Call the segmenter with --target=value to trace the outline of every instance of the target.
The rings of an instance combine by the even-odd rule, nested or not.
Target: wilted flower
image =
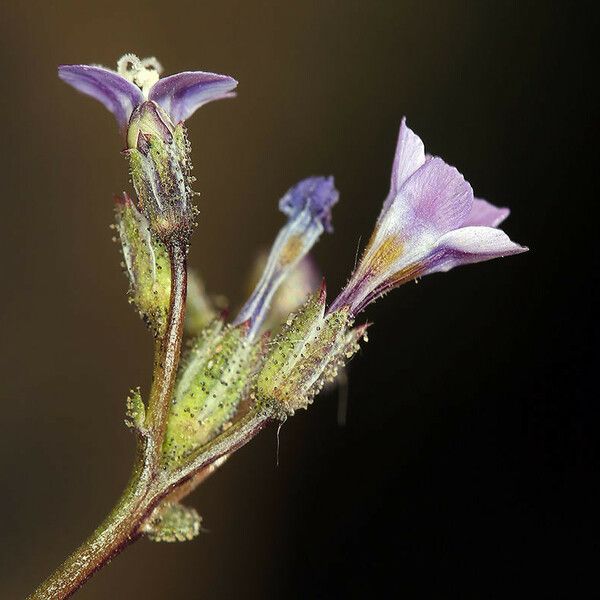
[[[167,460],[176,463],[221,432],[235,415],[265,352],[263,344],[254,342],[269,309],[271,299],[280,285],[316,242],[325,229],[331,232],[331,208],[339,199],[332,177],[312,177],[303,180],[286,192],[279,202],[280,210],[288,216],[288,222],[278,234],[259,283],[231,326],[225,326],[221,319],[217,319],[203,331],[186,357],[176,386],[168,420],[163,452]],[[323,356],[323,350],[333,350],[335,343],[346,346],[343,328],[346,322],[345,315],[341,318],[332,315],[327,321],[331,335],[321,342],[319,360],[331,361],[331,357]],[[321,319],[324,308],[324,295],[320,307]],[[317,390],[312,381],[307,390]],[[325,338],[312,332],[314,338]],[[302,399],[307,395],[303,390]],[[318,370],[319,375],[325,366]]]
[[[236,318],[234,324],[250,321],[249,338],[254,337],[259,330],[269,309],[272,297],[284,279],[307,253],[325,230],[331,233],[331,208],[338,200],[339,194],[334,185],[333,177],[310,177],[300,182],[286,192],[279,202],[279,209],[288,216],[288,222],[280,231],[274,243],[262,276],[254,291]]]
[[[512,242],[504,232],[496,228],[509,214],[509,209],[496,207],[483,200],[475,199],[470,185],[458,171],[440,158],[425,154],[423,142],[406,124],[403,118],[392,171],[391,189],[377,221],[375,229],[359,263],[347,285],[329,308],[329,313],[347,305],[353,315],[363,310],[365,306],[398,285],[427,274],[448,270],[456,266],[524,252],[528,249]]]

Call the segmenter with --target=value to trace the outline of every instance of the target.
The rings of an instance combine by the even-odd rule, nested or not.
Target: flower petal
[[[424,145],[422,141],[406,124],[406,117],[403,117],[401,122],[396,149],[392,170],[390,191],[388,196],[383,205],[379,218],[380,220],[406,180],[418,169],[426,162]]]
[[[347,285],[330,307],[329,312],[348,305],[354,315],[358,313],[366,304],[383,290],[396,286],[407,272],[414,279],[413,266],[419,265],[437,249],[439,237],[461,226],[472,207],[473,195],[471,187],[457,170],[444,162],[441,158],[432,157],[407,179],[383,216],[378,222],[358,266]]]
[[[296,218],[302,211],[309,210],[312,219],[319,221],[328,234],[333,232],[331,210],[334,204],[338,203],[339,193],[335,187],[333,176],[325,177],[317,176],[307,178],[291,188],[286,193],[279,201],[279,209],[291,219]]]
[[[229,76],[199,71],[189,72],[179,73],[159,80],[150,90],[149,99],[157,102],[168,112],[172,120],[176,124],[187,119],[201,106],[211,101],[234,96],[233,90],[237,85],[237,81]]]
[[[138,87],[114,71],[101,67],[85,65],[61,65],[58,70],[58,74],[61,79],[79,91],[100,101],[115,117],[121,130],[126,127],[132,112],[144,99],[142,92]]]
[[[490,203],[482,199],[475,198],[471,212],[463,224],[463,227],[470,226],[478,226],[497,227],[510,215],[510,209],[497,207]]]
[[[423,275],[435,272],[445,272],[459,265],[475,263],[525,252],[529,249],[511,241],[507,234],[501,230],[492,227],[476,226],[469,226],[452,231],[441,237],[436,245],[436,249],[423,263],[425,268]]]
[[[461,226],[472,210],[473,194],[471,186],[458,171],[438,157],[432,157],[407,179],[385,213],[376,225],[374,233],[369,243],[367,250],[380,245],[391,236],[397,237],[408,250],[415,245],[423,242],[431,244],[440,236]]]
[[[399,197],[412,211],[417,221],[414,225],[434,230],[440,235],[457,228],[461,226],[471,211],[473,202],[473,194],[471,186],[457,169],[447,164],[440,157],[434,157],[429,160],[408,179],[400,191]]]

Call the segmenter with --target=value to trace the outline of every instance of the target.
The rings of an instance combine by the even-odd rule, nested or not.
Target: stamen
[[[154,57],[148,57],[141,60],[141,64],[146,70],[151,71],[156,71],[160,77],[164,70],[160,62]]]
[[[154,57],[150,57],[140,60],[134,53],[128,53],[121,57],[117,64],[117,71],[122,76],[139,87],[147,100],[148,94],[152,86],[158,81],[163,69],[158,60]]]
[[[135,54],[131,53],[127,53],[120,58],[117,63],[117,72],[122,76],[132,82],[134,82],[134,78],[137,73],[141,67],[141,61]]]

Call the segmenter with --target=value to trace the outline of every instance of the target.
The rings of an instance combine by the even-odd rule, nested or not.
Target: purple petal
[[[79,91],[100,101],[115,117],[121,129],[126,127],[132,112],[144,99],[141,90],[135,85],[117,73],[106,68],[86,65],[61,65],[58,70],[58,74],[61,79]]]
[[[392,170],[391,184],[389,194],[383,205],[380,217],[380,220],[406,180],[418,169],[425,163],[425,151],[423,142],[406,124],[406,119],[404,116],[401,122],[396,149]]]
[[[461,226],[471,212],[473,201],[473,195],[472,188],[457,169],[447,164],[440,157],[434,157],[429,160],[412,175],[408,179],[402,187],[393,204],[404,205],[408,213],[412,213],[412,222],[408,223],[402,221],[398,223],[403,239],[416,235],[426,230],[439,236]],[[389,212],[390,216],[395,212],[392,205]]]
[[[237,81],[230,77],[206,72],[196,71],[194,72],[183,72],[159,80],[151,89],[149,93],[149,99],[158,102],[169,114],[173,122],[176,124],[187,119],[201,106],[211,101],[234,96],[233,90],[237,85]]]
[[[475,198],[472,209],[466,220],[463,224],[463,227],[470,226],[478,226],[497,227],[510,215],[510,209],[497,207],[490,203],[482,199]]]
[[[475,226],[469,226],[452,231],[441,237],[436,245],[436,250],[422,263],[425,268],[423,275],[435,272],[445,272],[459,265],[475,263],[497,258],[526,252],[528,248],[512,242],[504,231],[491,227]]]
[[[407,179],[385,213],[379,221],[358,266],[347,285],[329,309],[331,311],[348,304],[354,314],[363,309],[366,304],[389,288],[397,285],[401,274],[409,271],[413,279],[413,266],[419,263],[438,247],[439,238],[462,225],[472,208],[473,196],[471,187],[459,172],[439,158],[432,157]]]
[[[318,176],[305,179],[289,189],[279,202],[279,209],[291,219],[296,217],[307,208],[313,220],[318,220],[326,231],[331,233],[333,229],[331,223],[331,210],[333,206],[339,200],[339,193],[335,187],[333,176],[326,177]]]

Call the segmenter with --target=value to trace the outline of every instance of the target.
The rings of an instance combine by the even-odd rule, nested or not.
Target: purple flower
[[[504,232],[496,228],[509,214],[508,208],[498,208],[483,200],[475,199],[470,185],[458,171],[440,158],[426,155],[422,141],[402,119],[392,173],[391,188],[377,221],[375,229],[359,263],[347,285],[329,308],[329,313],[348,305],[352,314],[356,314],[377,298],[398,285],[430,273],[446,271],[456,266],[524,252],[528,249],[512,242]]]
[[[134,110],[147,101],[158,104],[169,116],[174,125],[187,119],[201,106],[211,101],[234,96],[233,90],[237,85],[237,81],[228,76],[198,71],[183,72],[161,79],[162,67],[154,57],[141,60],[133,54],[126,54],[117,62],[117,71],[94,65],[61,65],[58,70],[59,77],[64,81],[81,92],[98,100],[114,115],[120,128],[124,131]]]
[[[300,182],[286,192],[279,202],[279,209],[288,216],[288,222],[280,231],[274,243],[261,278],[252,294],[236,318],[234,324],[250,320],[249,338],[253,337],[258,333],[268,311],[272,297],[286,277],[309,251],[324,231],[331,232],[331,208],[338,200],[339,194],[334,184],[333,177],[310,177]]]

